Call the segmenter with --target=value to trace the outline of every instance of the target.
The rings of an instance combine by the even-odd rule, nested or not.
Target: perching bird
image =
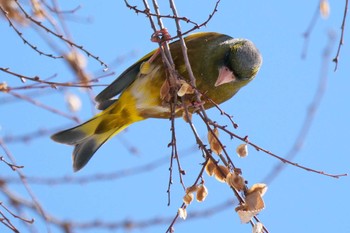
[[[85,123],[57,133],[50,137],[57,142],[75,146],[72,157],[74,171],[78,171],[86,165],[96,151],[109,139],[120,132],[132,123],[150,118],[170,118],[170,105],[164,99],[164,83],[167,82],[165,68],[160,54],[154,57],[155,50],[142,58],[126,70],[111,84],[102,91],[95,99],[98,103],[99,109],[104,110]],[[242,87],[253,79],[261,66],[262,58],[258,50],[253,43],[245,39],[235,39],[229,36],[217,33],[208,32],[193,34],[185,38],[188,56],[196,82],[197,90],[218,104],[230,99]],[[188,81],[189,77],[185,66],[179,40],[169,44],[173,60],[179,76]],[[206,110],[214,105],[207,98],[202,98]],[[186,93],[185,97],[188,101],[188,105],[195,100],[194,94]],[[183,107],[179,106],[176,110],[178,117],[183,110]],[[119,95],[118,99],[112,98]]]

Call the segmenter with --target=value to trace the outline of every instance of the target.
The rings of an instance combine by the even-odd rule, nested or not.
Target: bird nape
[[[142,58],[123,72],[119,77],[99,94],[95,98],[98,104],[98,109],[104,110],[84,123],[73,128],[58,132],[50,137],[55,141],[61,143],[75,146],[72,157],[74,171],[78,171],[86,165],[96,151],[109,139],[120,132],[131,124],[149,118],[170,118],[170,107],[169,100],[164,93],[164,87],[168,82],[166,78],[166,69],[159,54],[149,62],[156,49]],[[244,39],[236,39],[226,35],[211,32],[193,34],[185,38],[188,56],[193,73],[196,79],[196,88],[201,93],[205,93],[204,105],[205,109],[213,107],[213,103],[219,104],[229,99],[237,93],[239,89],[251,81],[257,73],[262,63],[262,58],[259,51],[251,41]],[[169,44],[170,49],[174,63],[182,84],[189,80],[179,40]],[[183,97],[185,106],[189,106],[189,112],[195,109],[190,107],[195,100],[194,92],[186,92]],[[182,105],[175,109],[177,116],[181,115]]]

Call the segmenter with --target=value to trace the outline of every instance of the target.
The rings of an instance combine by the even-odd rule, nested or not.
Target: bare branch
[[[17,98],[19,98],[28,102],[36,106],[51,112],[55,114],[57,114],[74,121],[78,123],[81,121],[78,118],[78,117],[65,113],[57,109],[50,106],[44,104],[27,96],[13,92],[13,91],[7,93]]]
[[[48,219],[49,219],[46,213],[32,190],[26,180],[25,177],[24,173],[20,170],[22,169],[16,169],[15,172],[17,173],[20,178],[22,184],[28,194],[33,202],[34,205],[37,210],[38,213],[42,216],[45,221],[46,227],[48,232],[50,232],[50,228],[48,223]],[[1,138],[0,139],[0,146],[3,150],[6,155],[10,160],[12,164],[16,164],[14,157],[7,147],[5,143],[3,142]]]
[[[318,88],[315,93],[314,97],[310,105],[306,116],[300,130],[296,140],[294,144],[285,158],[278,157],[269,152],[268,154],[272,155],[280,160],[284,163],[288,163],[303,169],[309,171],[327,176],[337,178],[348,175],[346,174],[329,174],[322,171],[316,170],[291,162],[295,157],[298,153],[302,147],[307,137],[317,111],[322,101],[326,89],[328,77],[329,59],[332,48],[334,44],[334,35],[330,33],[329,35],[328,42],[324,50],[322,63],[320,69],[320,77],[319,81]],[[270,173],[265,179],[268,183],[272,181],[284,168],[284,164],[278,164]],[[256,148],[261,150],[261,148],[256,147]]]
[[[316,24],[317,20],[319,17],[319,5],[317,5],[317,6],[314,13],[312,18],[305,32],[303,33],[304,41],[301,58],[304,59],[305,59],[307,55],[308,45],[309,47],[310,36]]]
[[[52,30],[42,24],[43,23],[35,19],[29,15],[18,1],[19,0],[14,0],[22,12],[26,17],[28,19],[36,25],[43,29],[47,32],[53,35],[59,39],[65,42],[71,46],[75,47],[84,52],[87,56],[91,57],[96,60],[103,66],[104,66],[104,70],[107,71],[108,67],[108,65],[104,62],[97,56],[91,53],[81,45],[79,45],[70,40],[66,38],[62,35],[58,34]]]
[[[8,16],[7,12],[0,6],[0,11],[2,12],[9,23],[9,26],[14,29],[14,30],[17,34],[22,40],[24,43],[25,44],[29,46],[40,55],[43,55],[54,59],[63,58],[63,56],[56,56],[52,54],[46,53],[39,49],[38,48],[38,47],[34,45],[26,39],[24,38],[23,33],[20,32],[12,22],[12,21]]]
[[[25,166],[21,166],[10,163],[6,161],[3,157],[4,156],[0,156],[0,161],[4,162],[7,166],[8,165],[14,172],[16,169],[20,169],[24,167]]]
[[[344,14],[343,17],[341,28],[341,34],[338,46],[337,52],[335,58],[333,58],[333,61],[335,64],[334,72],[335,70],[336,72],[338,65],[340,53],[341,48],[344,42],[344,37],[345,27],[346,19],[348,8],[348,0],[345,0]]]

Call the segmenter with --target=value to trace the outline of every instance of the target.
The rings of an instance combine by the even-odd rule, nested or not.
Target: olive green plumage
[[[76,127],[57,133],[51,137],[55,141],[75,146],[73,153],[73,165],[75,172],[85,165],[100,146],[111,137],[118,133],[132,123],[149,118],[170,118],[169,104],[161,97],[161,89],[166,79],[166,72],[160,55],[157,55],[153,61],[148,61],[156,51],[153,51],[145,56],[125,71],[111,84],[96,97],[98,108],[104,110],[88,121]],[[260,53],[253,43],[244,39],[234,39],[229,36],[217,33],[196,33],[185,38],[189,60],[196,80],[197,89],[218,104],[230,99],[242,87],[253,79],[261,66],[262,60]],[[170,50],[175,64],[175,68],[181,77],[188,81],[189,77],[185,66],[179,40],[170,44]],[[186,98],[189,103],[196,98],[192,94],[186,94]],[[204,105],[206,109],[213,106],[210,101],[206,101]],[[147,62],[147,70],[141,67]],[[175,111],[180,112],[180,107]],[[119,95],[118,99],[114,98]]]

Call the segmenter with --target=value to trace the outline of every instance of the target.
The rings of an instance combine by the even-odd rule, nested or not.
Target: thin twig
[[[310,171],[335,178],[338,178],[342,176],[346,176],[348,174],[329,174],[322,171],[315,170],[295,163],[291,162],[298,153],[302,147],[308,135],[310,129],[314,120],[316,113],[322,101],[326,89],[328,78],[329,59],[332,49],[334,42],[334,35],[330,33],[329,35],[328,42],[324,50],[323,54],[323,58],[320,70],[320,77],[317,90],[316,91],[313,99],[309,107],[305,118],[295,142],[285,158],[281,158],[277,156],[273,156],[278,158],[284,163],[288,163],[308,171]],[[280,173],[285,166],[282,164],[278,164],[270,173],[265,179],[269,183]]]
[[[19,219],[25,222],[30,224],[34,223],[34,219],[29,219],[31,220],[27,219],[23,218],[24,217],[19,216],[14,213],[1,202],[0,201],[0,205],[10,214],[15,218]]]
[[[3,217],[0,217],[0,222],[13,232],[15,233],[19,233],[19,231],[12,223],[8,217],[7,219],[7,216],[0,211],[0,215]],[[3,206],[2,202],[0,202],[0,205]]]
[[[229,113],[227,113],[216,103],[210,98],[203,93],[201,93],[202,96],[209,101],[219,110],[221,115],[225,115],[229,120],[234,128],[235,129],[239,128],[238,127],[238,124],[233,121],[233,116],[228,114]]]
[[[192,131],[195,137],[195,139],[200,149],[202,150],[204,157],[206,160],[205,164],[206,164],[208,159],[210,159],[213,161],[215,161],[214,157],[212,156],[212,152],[208,150],[200,138],[194,125],[189,117],[188,109],[186,105],[184,104],[183,103],[183,107],[188,120],[187,123],[189,124]],[[232,189],[232,190],[239,201],[240,203],[244,203],[244,198],[242,198],[240,194],[235,188],[231,187]],[[210,124],[211,120],[210,122],[206,121],[205,122],[205,118],[202,118],[205,124]],[[218,169],[224,177],[224,175],[225,175],[219,166]],[[232,163],[233,168],[234,166],[231,160],[230,159],[230,163]],[[228,167],[229,167],[228,164],[224,164]]]
[[[33,203],[36,208],[38,213],[42,216],[45,221],[46,228],[47,232],[51,232],[50,227],[48,223],[49,218],[35,195],[31,188],[27,182],[24,173],[20,170],[22,169],[15,169],[16,172],[20,178],[22,184],[25,189],[33,202]],[[3,150],[7,157],[8,157],[12,164],[16,164],[15,160],[12,154],[5,144],[0,137],[0,146]]]
[[[0,161],[4,162],[7,166],[8,165],[14,172],[16,169],[20,169],[24,167],[25,166],[22,166],[10,163],[6,161],[3,157],[4,156],[0,156]]]
[[[102,220],[98,220],[83,222],[70,222],[69,225],[72,229],[88,229],[90,230],[94,228],[99,228],[112,230],[121,229],[133,230],[134,229],[143,229],[157,225],[168,224],[175,219],[172,217],[167,217],[159,216],[161,217],[156,217],[144,220],[138,221],[134,221],[129,219],[124,221],[118,222],[107,222]],[[210,216],[214,215],[231,207],[230,203],[234,202],[230,199],[211,207],[200,211],[193,211],[188,214],[187,220],[192,220],[200,218],[206,218]]]
[[[36,106],[46,110],[55,114],[57,114],[74,121],[78,123],[80,122],[79,118],[75,116],[68,114],[58,110],[58,109],[52,107],[44,104],[27,96],[13,92],[13,91],[7,93],[17,98],[19,98],[28,102]]]
[[[2,71],[13,76],[17,77],[22,81],[20,82],[24,82],[27,80],[33,81],[34,82],[43,84],[47,84],[47,86],[40,86],[36,88],[42,88],[46,87],[57,88],[58,86],[69,87],[89,88],[93,87],[94,86],[107,86],[103,84],[88,84],[85,82],[64,82],[66,83],[58,82],[54,82],[41,79],[40,78],[39,76],[30,77],[12,71],[8,68],[0,67],[0,71]],[[93,79],[89,80],[89,83],[93,83],[98,82],[98,78]],[[25,88],[23,86],[22,89],[27,89],[32,87],[34,86],[29,86]],[[20,89],[20,87],[16,88],[7,88],[10,90],[16,89]]]
[[[180,17],[173,15],[161,15],[155,14],[146,10],[142,10],[138,9],[136,5],[133,6],[128,3],[128,1],[125,1],[127,7],[132,10],[137,14],[140,13],[148,15],[155,17],[167,18],[171,19],[175,19],[186,22],[186,23],[190,23],[197,27],[199,26],[198,23],[195,22],[191,20],[186,17]]]
[[[42,55],[55,59],[63,58],[63,56],[56,56],[52,54],[46,53],[41,50],[36,46],[34,45],[26,39],[24,37],[22,32],[20,32],[12,22],[12,21],[8,16],[8,14],[1,6],[0,4],[0,9],[9,23],[9,26],[14,29],[14,30],[18,36],[22,39],[23,42],[29,46],[40,55]]]
[[[19,8],[26,17],[27,18],[36,25],[43,29],[47,32],[53,35],[59,39],[62,40],[71,46],[75,47],[84,52],[86,55],[91,57],[97,61],[103,66],[104,66],[104,70],[107,71],[108,67],[108,65],[104,62],[97,56],[91,53],[81,45],[79,45],[59,34],[50,29],[42,24],[43,23],[35,19],[29,15],[18,1],[19,0],[14,0],[18,6]]]
[[[208,123],[222,130],[231,136],[236,138],[254,147],[256,150],[261,151],[279,160],[283,163],[289,164],[300,168],[304,170],[308,171],[327,176],[334,178],[339,178],[347,175],[346,173],[342,174],[332,174],[326,173],[322,171],[313,169],[288,160],[277,155],[261,147],[256,144],[249,141],[247,137],[242,137],[238,135],[231,132],[230,130],[226,129],[226,126],[222,126],[218,124],[215,122],[210,122]]]
[[[173,160],[176,159],[177,164],[180,183],[185,191],[186,188],[182,176],[185,175],[185,170],[182,169],[179,156],[177,149],[177,144],[175,126],[175,106],[177,106],[173,103],[170,103],[171,113],[170,122],[171,120],[171,141],[169,145],[170,145],[172,150],[171,154],[169,170],[170,174],[169,175],[169,180],[167,192],[168,194],[168,207],[170,204],[170,192],[171,184],[173,183],[172,178],[173,164]],[[177,98],[176,94],[173,98]],[[174,100],[175,104],[178,100]]]
[[[219,6],[221,0],[217,0],[214,7],[213,6],[213,11],[209,14],[208,18],[203,22],[199,24],[190,20],[186,17],[181,17],[177,15],[164,15],[151,13],[147,8],[145,10],[141,10],[136,7],[138,6],[133,6],[129,4],[127,0],[124,0],[125,3],[128,8],[134,10],[136,14],[137,13],[141,13],[146,15],[150,17],[151,16],[153,16],[161,18],[171,18],[175,20],[184,21],[187,23],[191,23],[195,25],[190,29],[184,32],[181,32],[181,36],[182,36],[186,35],[207,25],[208,23],[213,17],[218,10],[218,6]],[[169,40],[171,40],[179,38],[179,37],[178,33],[177,35],[170,38]]]
[[[203,173],[204,173],[205,167],[209,160],[209,157],[208,157],[205,162],[204,162],[200,171],[196,179],[193,183],[192,186],[196,186],[199,182],[202,177]],[[174,217],[166,230],[166,233],[172,233],[173,231],[174,225],[176,222],[179,216],[179,215],[178,211]],[[181,208],[187,208],[187,205],[183,202],[180,207]]]
[[[73,14],[77,12],[78,10],[82,9],[82,5],[79,5],[74,8],[70,10],[59,10],[59,11],[55,8],[54,8],[49,5],[44,1],[42,1],[42,4],[46,5],[44,6],[46,7],[52,12],[58,14]]]
[[[303,46],[301,58],[304,59],[306,58],[308,48],[310,39],[310,36],[313,29],[316,24],[317,20],[319,17],[319,5],[317,5],[317,6],[314,13],[312,18],[306,30],[303,34],[304,40],[304,44]]]
[[[164,165],[169,161],[167,157],[163,156],[161,158],[153,160],[148,163],[138,166],[123,169],[118,171],[106,173],[100,173],[77,177],[79,176],[72,176],[54,177],[50,178],[48,177],[30,176],[26,176],[27,182],[31,184],[44,185],[55,185],[78,184],[84,184],[103,181],[108,181],[120,179],[142,174],[148,172],[152,171]],[[195,149],[196,145],[194,145],[182,151],[181,150],[182,158],[188,157]],[[0,180],[6,180],[7,183],[15,183],[22,182],[18,178],[7,176],[8,177],[0,176]]]
[[[172,181],[173,163],[173,159],[176,158],[179,170],[180,182],[183,186],[185,188],[182,178],[182,175],[180,163],[176,148],[175,127],[175,123],[174,121],[175,117],[176,96],[174,99],[175,103],[171,103],[170,105],[171,119],[170,117],[171,123],[172,139],[171,143],[172,151],[170,159],[169,172],[169,179],[167,191],[168,197],[168,205],[170,205],[171,197],[170,189],[171,187]],[[161,54],[163,63],[166,68],[169,74],[166,82],[176,83],[170,79],[175,78],[174,73],[175,73],[174,68],[174,63],[171,56],[167,40],[163,41],[158,41],[160,54]],[[155,7],[156,14],[151,14],[150,8],[147,0],[143,0],[145,8],[145,13],[149,19],[151,26],[154,31],[154,36],[158,31],[153,20],[152,15],[156,15],[156,16],[160,15],[159,9],[156,1],[153,1],[154,9]],[[160,26],[160,31],[165,30],[162,21],[160,17],[157,17],[159,28]],[[128,7],[128,1],[124,0],[125,3]],[[171,91],[176,92],[173,88]]]
[[[346,19],[348,7],[348,0],[345,0],[345,4],[343,18],[341,28],[341,34],[338,46],[337,52],[335,58],[333,58],[333,62],[335,62],[335,66],[334,71],[336,71],[338,66],[339,59],[340,53],[341,48],[344,42],[344,35]]]
[[[226,157],[227,161],[222,157],[220,157],[224,164],[229,168],[234,168],[236,167],[228,154],[226,150],[224,145],[223,145],[221,141],[215,134],[211,128],[210,125],[211,120],[207,118],[204,117],[201,112],[198,112],[198,114],[202,119],[203,121],[206,125],[208,130],[216,140],[219,144],[223,151]]]
[[[219,6],[221,0],[217,0],[217,2],[216,2],[212,12],[209,15],[207,19],[208,20],[206,20],[202,23],[197,26],[193,27],[193,28],[181,33],[182,36],[187,35],[187,34],[199,29],[202,27],[207,25],[208,23],[213,17],[218,10],[218,6]],[[173,39],[177,37],[172,37],[174,38],[170,38]]]

